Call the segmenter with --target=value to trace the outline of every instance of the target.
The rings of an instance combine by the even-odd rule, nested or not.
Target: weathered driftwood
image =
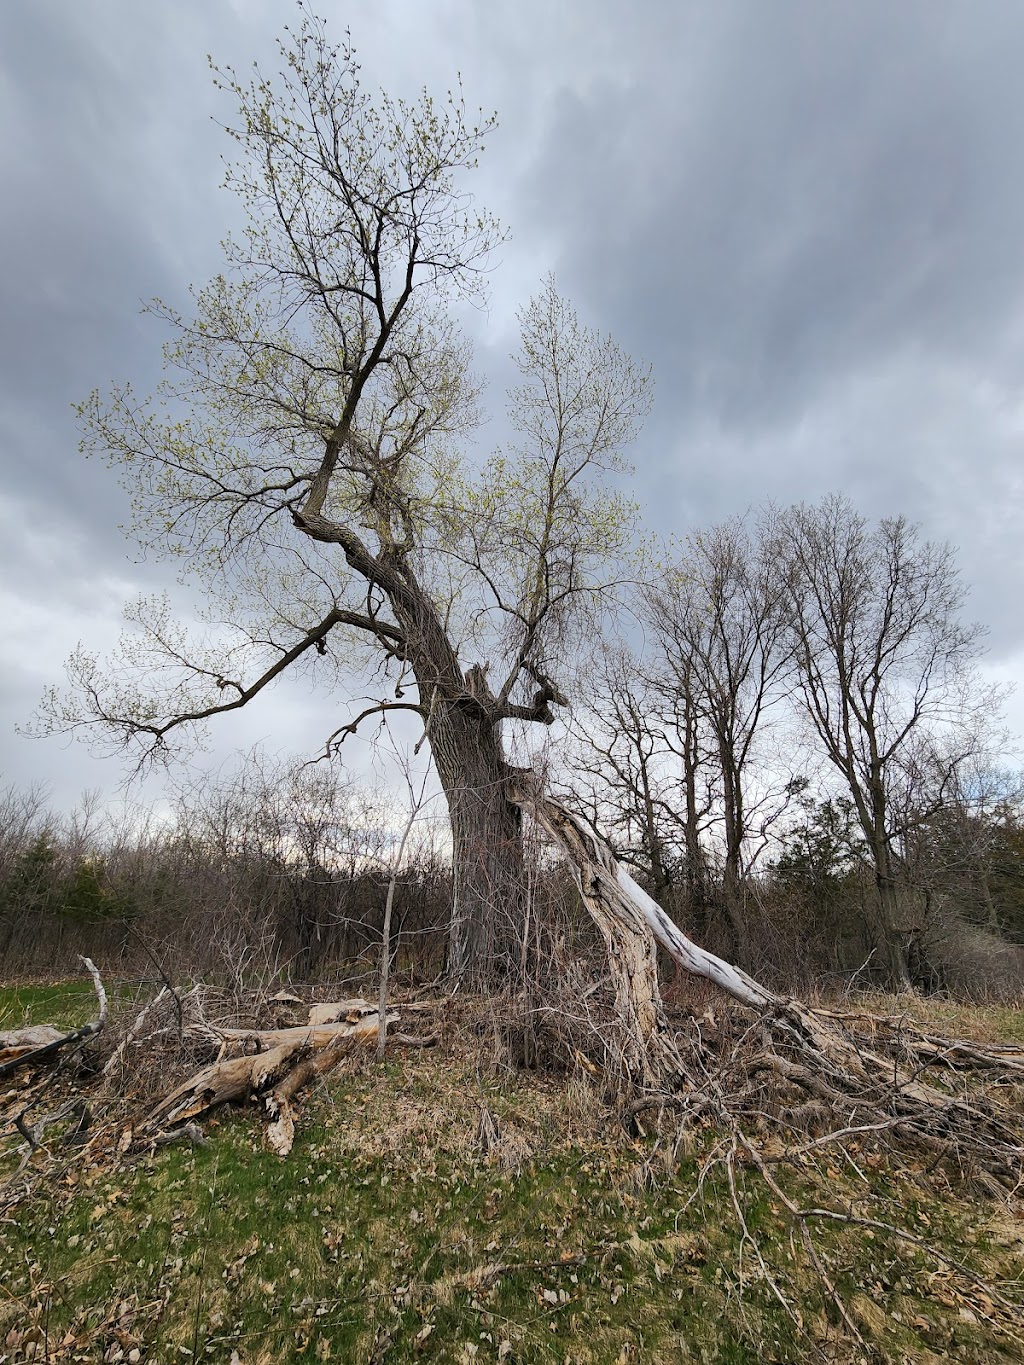
[[[98,970],[89,957],[80,957],[81,961],[91,976],[98,1001],[98,1013],[96,1018],[81,1027],[64,1032],[49,1026],[36,1026],[0,1034],[0,1079],[23,1066],[37,1065],[49,1061],[66,1047],[83,1042],[100,1033],[106,1024],[108,1016],[108,1001]]]
[[[202,1069],[165,1096],[136,1129],[138,1135],[152,1135],[199,1119],[222,1105],[261,1098],[274,1121],[267,1136],[271,1144],[282,1156],[290,1150],[294,1134],[294,1116],[291,1103],[301,1087],[336,1066],[344,1056],[377,1036],[378,1022],[375,1011],[354,1023],[344,1022],[318,1027],[302,1027],[264,1031],[234,1029],[210,1030],[225,1040],[254,1044],[258,1049],[255,1053],[221,1059]],[[397,1022],[397,1013],[389,1017]]]

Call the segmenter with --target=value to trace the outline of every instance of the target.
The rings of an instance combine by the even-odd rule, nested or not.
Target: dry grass
[[[524,1019],[524,1002],[457,998],[437,1004],[438,1048],[353,1058],[304,1097],[296,1149],[285,1162],[267,1152],[256,1115],[225,1114],[208,1124],[209,1147],[118,1152],[115,1144],[67,1148],[59,1125],[34,1163],[43,1178],[16,1191],[0,1226],[0,1359],[124,1359],[136,1348],[144,1359],[277,1360],[577,1362],[708,1360],[798,1362],[920,1361],[1013,1362],[1024,1358],[1018,1288],[1024,1279],[1024,1246],[1014,1197],[995,1203],[972,1186],[955,1162],[905,1150],[887,1134],[781,1141],[777,1127],[751,1111],[724,1128],[710,1111],[688,1123],[672,1105],[643,1110],[641,1125],[625,1127],[594,1057],[583,1050],[590,1026],[581,1007],[557,1021]],[[197,1058],[181,1051],[175,1031],[154,1039],[97,1107],[94,1131],[120,1132],[138,1092],[169,1087]],[[974,1038],[1015,1037],[1016,1012],[863,995],[843,1005]],[[690,994],[672,1013],[725,1053],[743,1039],[749,1023],[715,996]],[[535,1026],[534,1070],[518,1065],[522,1029]],[[207,1015],[238,1007],[235,1000],[211,996],[202,1003]],[[809,1208],[833,1212],[839,1221],[794,1215]],[[122,1025],[139,1013],[136,1000],[121,1010]],[[24,1102],[24,1086],[0,1105]]]

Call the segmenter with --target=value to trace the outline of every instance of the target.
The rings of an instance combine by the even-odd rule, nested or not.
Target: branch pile
[[[297,1095],[361,1048],[374,1043],[402,1017],[397,1009],[381,1014],[363,997],[310,1005],[306,1024],[249,1028],[209,1022],[206,1008],[212,993],[199,985],[182,995],[164,987],[124,1028],[105,1060],[93,1053],[91,1065],[71,1071],[56,1064],[71,1055],[72,1046],[93,1043],[107,1024],[109,1010],[103,985],[96,967],[86,960],[101,1006],[97,1020],[66,1033],[46,1025],[0,1035],[0,1077],[19,1070],[25,1080],[19,1089],[0,1096],[0,1109],[27,1145],[17,1176],[43,1144],[43,1132],[74,1115],[79,1119],[75,1134],[61,1134],[64,1147],[72,1140],[88,1149],[81,1155],[94,1157],[114,1148],[120,1153],[179,1140],[205,1142],[200,1123],[223,1105],[256,1103],[270,1121],[265,1132],[269,1146],[282,1157],[289,1153],[294,1142]],[[54,1085],[64,1090],[62,1105],[30,1123],[29,1116]],[[391,1043],[423,1047],[437,1040],[431,1035],[390,1033]],[[303,1004],[294,997],[277,997],[266,1003],[275,1012]],[[192,1061],[185,1078],[166,1093],[166,1078]],[[414,1015],[425,1007],[412,1005],[408,1011]]]

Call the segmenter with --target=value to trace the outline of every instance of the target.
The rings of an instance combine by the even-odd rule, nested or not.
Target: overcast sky
[[[334,33],[350,27],[367,86],[442,94],[461,76],[468,104],[500,114],[474,188],[512,233],[495,262],[492,309],[471,320],[483,370],[497,375],[514,343],[515,311],[549,269],[584,317],[655,367],[656,407],[632,455],[649,526],[679,533],[772,499],[783,504],[840,490],[870,517],[902,512],[959,548],[974,617],[990,625],[988,669],[1007,680],[1024,674],[1024,402],[1024,5],[1018,0],[644,0],[630,7],[604,0],[317,0]],[[219,267],[219,241],[237,221],[237,205],[219,186],[229,107],[212,87],[206,61],[274,66],[274,36],[296,16],[291,0],[5,0],[0,6],[0,696],[0,769],[8,782],[46,781],[65,807],[86,787],[114,790],[122,770],[75,745],[16,736],[77,642],[100,651],[117,637],[123,600],[170,583],[165,566],[135,563],[118,529],[127,506],[111,472],[78,456],[73,403],[117,378],[147,389],[159,374],[160,324],[139,315],[141,300],[157,295],[175,304]],[[340,721],[329,700],[292,685],[215,727],[211,762],[263,738],[274,752],[311,753]],[[1024,701],[1018,696],[1010,720],[1024,730]]]

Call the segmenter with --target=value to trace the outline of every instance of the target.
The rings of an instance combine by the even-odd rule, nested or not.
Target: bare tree
[[[249,214],[241,240],[227,242],[227,272],[196,292],[192,318],[158,302],[152,309],[171,330],[165,382],[148,402],[123,385],[82,405],[86,449],[108,457],[135,495],[134,532],[150,552],[187,556],[223,622],[204,643],[190,638],[160,601],[141,601],[130,612],[135,632],[112,662],[79,651],[70,662],[72,695],[50,694],[43,706],[44,724],[58,732],[85,726],[123,746],[158,755],[174,732],[249,703],[285,671],[306,668],[331,689],[359,666],[380,681],[369,705],[330,736],[330,752],[369,715],[402,709],[422,719],[451,816],[455,872],[449,970],[453,978],[489,973],[515,954],[523,879],[521,812],[508,798],[503,726],[508,721],[550,724],[564,697],[555,674],[609,583],[608,565],[629,545],[633,510],[600,483],[646,413],[648,378],[607,338],[586,330],[549,280],[521,316],[520,384],[510,397],[519,443],[479,466],[459,455],[459,444],[479,421],[477,384],[450,314],[453,304],[482,297],[486,259],[501,231],[461,188],[494,121],[471,122],[461,102],[373,100],[361,87],[351,49],[329,45],[321,23],[304,11],[301,26],[281,46],[283,73],[244,84],[228,69],[216,79],[239,102],[241,119],[230,131],[240,153],[226,180]]]
[[[828,758],[849,790],[872,860],[878,899],[878,935],[892,985],[903,990],[911,986],[910,952],[918,927],[910,899],[900,893],[900,848],[910,820],[920,820],[925,793],[919,780],[926,750],[932,757],[929,800],[934,808],[962,762],[975,751],[980,720],[998,710],[998,695],[980,687],[971,666],[978,655],[983,629],[960,619],[965,595],[950,546],[924,541],[904,518],[885,519],[873,526],[844,499],[834,495],[818,505],[794,507],[780,519],[787,599],[803,709]],[[908,782],[917,798],[908,797]]]
[[[594,824],[607,830],[618,857],[648,880],[655,898],[662,902],[684,891],[688,918],[698,933],[703,933],[710,892],[710,866],[704,839],[712,818],[714,796],[709,787],[710,769],[706,729],[689,680],[647,676],[643,662],[624,648],[605,650],[592,675],[590,694],[572,719],[573,750],[570,763],[578,799],[585,790]]]
[[[723,902],[741,962],[749,962],[749,941],[742,894],[744,877],[768,830],[784,806],[790,789],[785,775],[781,782],[768,780],[769,768],[760,765],[760,787],[755,787],[752,774],[768,711],[786,696],[790,654],[785,614],[775,569],[775,555],[770,522],[764,518],[753,527],[738,518],[691,536],[679,560],[658,585],[645,593],[644,622],[657,640],[663,661],[663,690],[682,700],[693,724],[703,722],[710,736],[721,817]],[[750,846],[754,835],[762,836],[756,848]]]

